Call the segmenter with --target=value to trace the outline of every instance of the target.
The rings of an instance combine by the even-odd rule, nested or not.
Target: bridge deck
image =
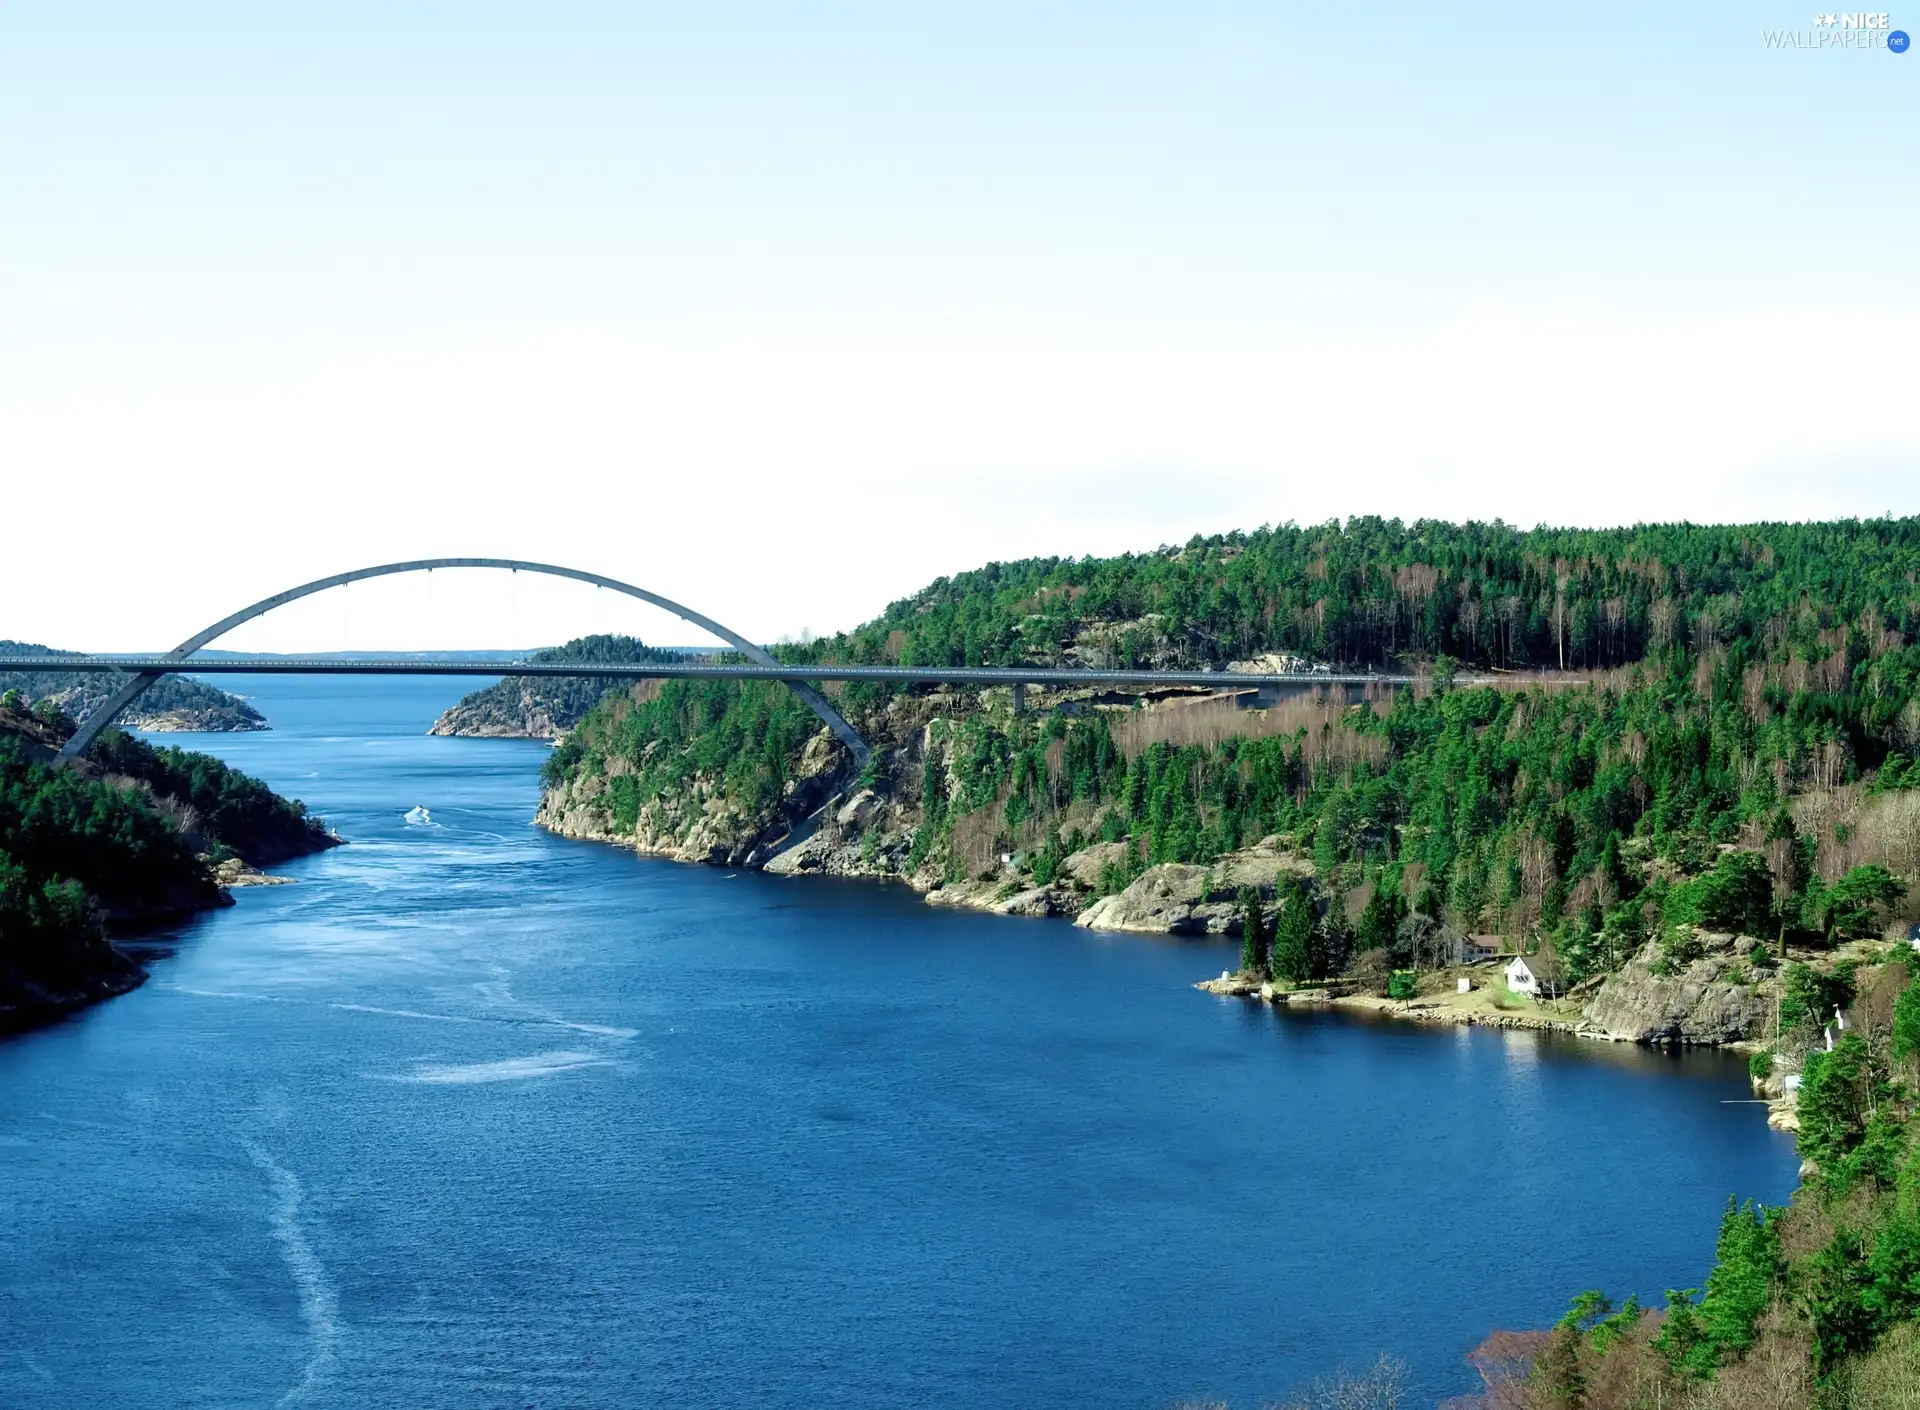
[[[993,686],[998,685],[1153,687],[1199,686],[1220,689],[1307,689],[1331,686],[1395,686],[1419,684],[1426,677],[1364,673],[1259,673],[1208,671],[1107,670],[1033,667],[913,667],[866,665],[773,665],[694,662],[524,662],[390,659],[370,660],[282,657],[240,657],[200,658],[64,656],[56,657],[0,657],[0,671],[132,674],[151,672],[203,675],[296,674],[590,677],[611,679],[716,679],[798,681],[865,681]],[[1459,677],[1456,684],[1490,684],[1490,679]]]

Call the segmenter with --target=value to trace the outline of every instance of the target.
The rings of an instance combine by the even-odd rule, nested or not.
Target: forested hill
[[[429,731],[432,735],[457,736],[555,738],[569,731],[603,695],[626,687],[593,677],[511,676],[469,695],[441,715]],[[630,636],[602,634],[580,638],[535,653],[529,660],[540,663],[672,661],[682,659],[681,653],[653,648]]]
[[[227,902],[213,869],[230,858],[261,867],[337,844],[323,824],[258,781],[209,757],[172,748],[157,749],[116,730],[107,731],[79,764],[53,769],[52,758],[74,724],[45,702],[27,712],[16,697],[0,697],[0,1026],[10,1026],[123,991],[139,983],[143,972],[108,940],[109,931],[127,930]]]
[[[1221,663],[1290,654],[1357,666],[1434,662],[1439,689],[1393,697],[1296,701],[1266,711],[1166,703],[1144,710],[1082,692],[1029,693],[1030,713],[1014,716],[1007,693],[847,685],[830,691],[877,751],[864,793],[824,821],[781,865],[908,878],[927,888],[1031,889],[1021,906],[1077,914],[1164,866],[1218,866],[1259,843],[1313,872],[1314,971],[1337,975],[1371,949],[1414,966],[1394,927],[1417,916],[1439,937],[1491,932],[1560,954],[1571,982],[1616,969],[1657,942],[1662,969],[1693,963],[1695,922],[1822,945],[1909,915],[1908,889],[1920,871],[1920,519],[1802,525],[1662,526],[1586,531],[1373,521],[1223,535],[1136,557],[1008,563],[938,581],[852,633],[779,651],[792,659],[925,662]],[[671,680],[648,692],[602,698],[550,760],[541,820],[560,830],[738,866],[766,863],[805,814],[852,783],[842,750],[783,686]],[[1504,689],[1447,690],[1444,656],[1473,666],[1547,672]]]
[[[1838,669],[1837,651],[1872,648],[1882,633],[1920,637],[1920,518],[1736,526],[1648,525],[1595,531],[1363,518],[1304,528],[1291,525],[1194,539],[1181,547],[1110,558],[1028,559],[941,578],[854,632],[820,641],[807,654],[865,662],[955,665],[1081,661],[1094,665],[1221,664],[1269,652],[1290,653],[1347,666],[1384,668],[1445,655],[1475,667],[1592,669],[1621,665],[1668,651],[1765,642]]]
[[[118,722],[129,728],[157,731],[228,732],[269,729],[267,720],[241,698],[187,677],[167,674],[144,691]],[[47,700],[63,714],[82,720],[105,702],[122,683],[123,678],[109,673],[77,675],[65,673],[0,671],[0,693],[17,690],[30,706]],[[77,654],[36,644],[0,639],[0,656],[69,656]]]

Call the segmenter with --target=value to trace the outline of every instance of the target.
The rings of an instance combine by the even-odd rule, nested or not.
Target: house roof
[[[1523,956],[1513,956],[1507,966],[1510,971],[1516,967],[1526,969],[1529,973],[1533,972]]]

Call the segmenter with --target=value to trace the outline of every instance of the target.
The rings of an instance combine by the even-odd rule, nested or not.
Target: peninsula
[[[258,781],[207,756],[171,748],[157,749],[114,729],[104,734],[83,759],[61,770],[51,762],[75,724],[47,700],[29,708],[18,690],[0,696],[0,1027],[21,1028],[132,989],[146,978],[140,966],[113,943],[113,938],[231,902],[226,887],[254,880],[255,869],[337,845],[340,840],[299,804],[279,797]]]

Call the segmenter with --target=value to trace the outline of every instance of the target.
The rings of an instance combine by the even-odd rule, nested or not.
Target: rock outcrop
[[[1092,929],[1185,935],[1238,933],[1240,923],[1240,892],[1247,888],[1268,901],[1275,897],[1277,878],[1283,873],[1311,876],[1311,865],[1275,850],[1270,841],[1228,856],[1210,866],[1168,863],[1149,868],[1122,891],[1094,901],[1079,914],[1075,924]]]
[[[821,810],[832,803],[847,766],[846,754],[824,727],[807,744],[778,804],[764,814],[752,814],[728,797],[720,779],[696,776],[680,789],[641,802],[629,828],[615,817],[614,774],[577,774],[545,790],[534,822],[562,836],[615,843],[651,855],[681,861],[829,874],[880,874],[880,867],[858,868],[845,855],[849,842],[834,818],[823,818]],[[857,836],[851,845],[856,859],[863,848]],[[775,866],[790,850],[799,854]],[[817,839],[823,821],[833,824]]]
[[[1772,987],[1754,982],[1744,961],[1729,953],[1710,953],[1671,975],[1656,974],[1657,946],[1650,945],[1602,985],[1586,1011],[1586,1027],[1598,1036],[1646,1044],[1675,1045],[1719,1045],[1741,1041],[1764,1032],[1773,1012]]]

